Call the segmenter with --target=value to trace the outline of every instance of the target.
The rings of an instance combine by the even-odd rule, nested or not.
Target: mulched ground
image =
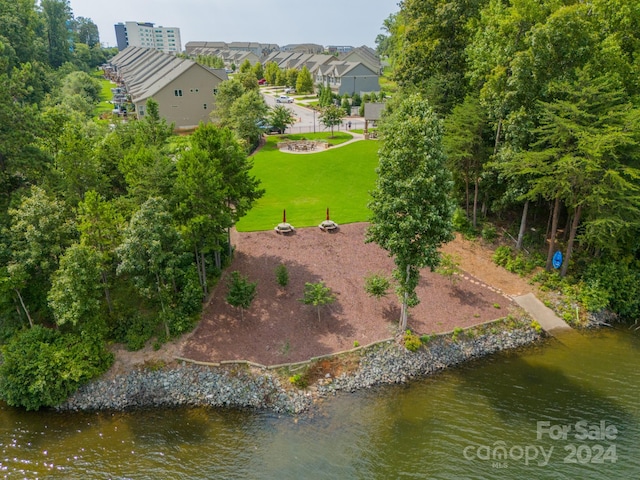
[[[268,365],[300,361],[316,356],[353,348],[355,340],[362,345],[393,336],[400,314],[399,301],[394,293],[381,300],[369,297],[364,290],[364,278],[374,272],[390,276],[394,266],[392,259],[376,245],[364,243],[366,223],[342,225],[337,232],[329,233],[316,228],[297,229],[292,235],[279,235],[272,231],[234,234],[235,258],[227,273],[237,270],[258,283],[256,298],[242,319],[241,311],[226,304],[227,278],[222,278],[204,309],[202,321],[183,346],[181,356],[199,361],[246,360]],[[409,327],[419,334],[441,333],[503,317],[514,304],[505,296],[467,274],[453,285],[450,280],[427,270],[423,271],[417,294],[422,303],[410,310]],[[337,297],[335,304],[322,307],[320,322],[315,308],[301,304],[305,283],[323,281]],[[287,266],[290,282],[284,290],[277,285],[275,269],[281,263]]]

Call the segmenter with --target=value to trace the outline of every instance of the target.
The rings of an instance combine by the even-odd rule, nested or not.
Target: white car
[[[296,89],[293,87],[287,87],[284,89],[284,93],[287,94],[296,93]]]
[[[276,103],[293,103],[294,99],[290,97],[285,95],[282,95],[276,98]]]

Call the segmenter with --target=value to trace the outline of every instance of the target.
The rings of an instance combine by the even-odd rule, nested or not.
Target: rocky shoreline
[[[272,371],[239,366],[212,367],[183,362],[176,367],[153,370],[137,370],[108,379],[98,379],[83,386],[64,403],[55,408],[60,411],[123,410],[154,407],[201,406],[264,409],[279,413],[299,413],[309,408],[317,398],[333,395],[340,391],[352,392],[378,385],[403,383],[467,361],[501,351],[514,349],[537,342],[545,335],[529,326],[521,326],[514,329],[478,335],[442,335],[434,338],[416,352],[411,352],[394,342],[388,341],[363,350],[357,371],[332,378],[326,378],[304,390],[295,389],[281,381]]]

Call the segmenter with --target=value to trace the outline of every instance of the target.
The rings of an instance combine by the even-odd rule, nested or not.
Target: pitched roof
[[[135,47],[130,46],[123,50],[124,56],[117,55],[111,59],[110,63],[116,67],[124,82],[133,101],[138,102],[148,99],[163,88],[188,70],[194,68],[201,68],[218,79],[224,80],[223,76],[220,71],[204,67],[191,60],[176,57],[154,49]]]
[[[375,51],[366,45],[364,45],[342,54],[339,56],[340,60],[349,61],[360,61],[366,64],[369,68],[375,72],[380,72],[381,68],[381,63],[379,57]]]

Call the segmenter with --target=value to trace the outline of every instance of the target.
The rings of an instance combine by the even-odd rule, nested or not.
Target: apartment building
[[[115,30],[118,49],[121,51],[130,46],[155,49],[167,53],[178,53],[182,51],[180,33],[180,29],[176,27],[164,27],[160,26],[156,27],[153,23],[147,22],[126,22],[115,24]]]
[[[215,100],[219,85],[229,78],[223,69],[213,69],[202,66],[191,60],[164,53],[152,48],[128,47],[109,60],[109,64],[104,66],[106,76],[117,83],[134,107],[135,114],[140,120],[146,113],[146,103],[151,97],[158,103],[159,115],[177,130],[189,130],[195,128],[201,123],[210,121],[210,114],[215,108]]]

